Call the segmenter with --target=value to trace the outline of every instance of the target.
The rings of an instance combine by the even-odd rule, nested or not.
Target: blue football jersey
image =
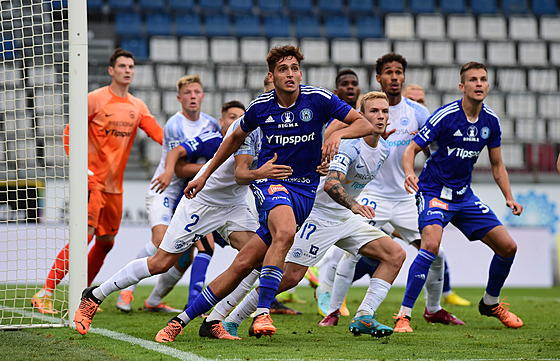
[[[301,189],[306,193],[313,194],[319,181],[319,176],[315,169],[321,162],[322,133],[324,125],[332,118],[344,119],[352,108],[326,89],[310,86],[300,85],[300,93],[294,104],[287,108],[282,107],[278,104],[275,90],[265,93],[256,98],[248,107],[241,121],[241,127],[243,131],[250,132],[259,127],[263,133],[261,151],[258,161],[259,167],[272,158],[276,152],[278,156],[276,164],[289,165],[293,170],[292,176],[284,181],[302,185]]]
[[[221,143],[223,138],[221,133],[216,131],[208,132],[210,131],[205,131],[196,137],[188,140],[180,144],[180,145],[186,149],[187,153],[187,162],[192,163],[198,163],[199,158],[203,158],[202,162],[205,162],[214,156],[214,155]]]
[[[498,116],[484,103],[478,118],[473,124],[467,120],[461,105],[461,99],[439,108],[428,120],[425,125],[413,139],[420,147],[424,148],[435,141],[438,149],[429,157],[419,178],[419,190],[438,195],[443,199],[452,200],[461,199],[470,188],[473,168],[481,152],[485,146],[492,147],[500,147],[501,141],[501,129]]]

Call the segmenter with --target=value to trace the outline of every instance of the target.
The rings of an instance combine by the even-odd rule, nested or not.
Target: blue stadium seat
[[[230,11],[234,14],[243,14],[243,15],[251,13],[253,9],[253,0],[228,0],[228,3]]]
[[[287,9],[290,14],[295,15],[311,15],[313,12],[313,5],[312,0],[288,0],[287,3]]]
[[[117,34],[121,37],[138,37],[139,35],[143,35],[143,31],[142,20],[140,14],[136,13],[122,13],[115,16],[115,30]]]
[[[68,7],[68,0],[52,0],[51,3],[51,8],[54,10],[61,10]]]
[[[431,13],[435,12],[436,9],[435,0],[411,0],[409,1],[410,5],[410,10],[411,12],[416,14],[421,13]]]
[[[206,16],[205,21],[205,30],[207,36],[232,36],[232,28],[230,18],[226,15],[219,14],[217,15],[210,15]]]
[[[125,50],[127,50],[133,53],[136,60],[148,60],[148,44],[145,38],[130,38],[121,40],[120,47]]]
[[[200,16],[196,14],[179,14],[175,16],[175,34],[178,36],[202,36],[202,22]]]
[[[164,0],[139,0],[139,3],[138,1],[140,11],[144,12],[145,13],[157,12],[161,12],[165,11],[166,5]]]
[[[373,0],[349,0],[348,3],[348,9],[351,14],[356,15],[370,15],[373,10],[374,6],[373,4]]]
[[[322,36],[321,32],[321,28],[318,17],[306,16],[299,16],[301,17],[296,17],[294,22],[295,26],[295,31],[296,37],[320,37]]]
[[[284,9],[283,4],[283,0],[258,0],[257,5],[258,8],[261,14],[266,15],[273,15],[277,16],[283,13]]]
[[[477,15],[482,14],[496,14],[497,12],[497,7],[496,0],[471,0],[470,3],[472,13]]]
[[[10,35],[6,34],[0,34],[0,60],[12,60],[21,57],[22,53],[20,49],[18,49],[18,43],[12,39]]]
[[[405,4],[405,0],[379,0],[379,10],[383,13],[395,12],[399,12],[400,13],[405,12],[406,8]]]
[[[551,15],[558,14],[557,0],[532,0],[532,7],[531,7],[534,14],[539,15]]]
[[[319,15],[325,16],[326,15],[342,15],[344,12],[344,8],[343,1],[341,0],[318,0],[317,6],[318,4]]]
[[[288,37],[292,36],[290,29],[290,18],[283,16],[271,16],[269,17],[265,17],[264,23],[265,29],[265,37]]]
[[[108,4],[110,8],[111,12],[134,12],[135,10],[135,1],[133,0],[108,0]]]
[[[262,35],[261,31],[260,20],[259,16],[249,15],[244,16],[235,16],[235,32],[236,36],[243,37],[250,37],[252,36],[257,37]]]
[[[194,0],[168,0],[169,9],[171,13],[175,13],[179,12],[184,13],[186,12],[191,13],[194,11],[195,5]]]
[[[170,16],[168,14],[157,13],[151,14],[146,15],[145,20],[145,24],[146,34],[149,36],[161,35],[162,36],[168,36],[172,34],[171,28],[171,24],[172,24]]]
[[[328,38],[348,38],[352,36],[351,27],[350,21],[348,17],[340,16],[331,16],[325,18],[325,33]]]
[[[356,27],[356,33],[357,37],[362,39],[367,38],[380,38],[384,37],[383,25],[382,21],[379,17],[373,16],[364,16],[360,17],[357,17],[355,21]]]
[[[528,13],[528,11],[527,0],[501,0],[501,11],[505,14],[524,14]]]
[[[201,0],[203,1],[199,1],[199,7],[201,12],[207,14],[213,14],[220,13],[223,11],[224,5],[225,5],[223,0]]]
[[[88,0],[87,3],[87,7],[88,13],[95,12],[101,12],[102,9],[104,4],[104,0]]]
[[[466,12],[466,0],[447,0],[443,1],[440,1],[440,11],[445,14],[449,14],[451,13],[458,14],[462,14]]]

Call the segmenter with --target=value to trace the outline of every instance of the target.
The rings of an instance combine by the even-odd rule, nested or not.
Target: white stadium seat
[[[534,118],[536,115],[537,100],[536,102],[535,94],[531,93],[516,93],[514,94],[509,94],[506,98],[506,107],[507,115],[514,117],[521,117]]]
[[[268,42],[266,38],[242,38],[240,41],[241,57],[241,61],[245,63],[262,63],[266,57],[268,53],[269,49]]]
[[[209,60],[209,47],[207,38],[201,37],[181,37],[180,42],[180,55],[181,61],[191,63],[207,63]]]
[[[449,41],[425,41],[425,59],[428,64],[441,65],[446,65],[454,63],[454,46],[453,42]]]
[[[305,64],[316,64],[314,65],[329,63],[330,60],[329,55],[329,45],[327,39],[317,38],[303,38],[300,44],[302,51],[305,56]]]
[[[415,37],[414,20],[413,16],[408,14],[388,14],[385,18],[385,36],[390,39],[412,39]]]
[[[518,51],[519,61],[520,65],[531,66],[545,66],[548,64],[547,55],[547,48],[546,43],[542,42],[533,41],[531,42],[520,42],[518,46]]]
[[[348,39],[333,39],[331,42],[331,60],[336,64],[361,64],[360,49],[360,44],[358,40]]]
[[[500,16],[480,16],[478,22],[478,35],[481,39],[488,40],[505,40],[507,37],[506,25],[506,21],[504,17]]]
[[[155,83],[153,65],[151,64],[136,64],[135,67],[133,84],[134,88],[153,88]]]
[[[179,78],[185,75],[185,71],[184,66],[165,64],[160,64],[156,65],[157,82],[159,87],[163,89],[175,89],[176,93],[176,85]]]
[[[443,91],[447,91],[451,90],[459,92],[458,85],[460,81],[459,72],[456,67],[435,67],[434,70],[434,76],[436,89]]]
[[[375,65],[378,58],[387,53],[391,52],[391,45],[390,41],[386,40],[369,39],[365,39],[362,43],[362,63],[365,65]]]
[[[445,20],[442,14],[419,14],[416,18],[416,36],[422,39],[442,39],[446,36],[445,29]]]
[[[405,57],[408,63],[412,65],[413,64],[420,65],[424,64],[424,58],[423,45],[421,41],[394,41],[394,51],[398,54],[400,54]]]
[[[558,86],[557,73],[555,69],[529,69],[528,77],[529,89],[532,91],[549,92],[558,90]]]
[[[526,91],[526,73],[524,69],[518,68],[497,68],[497,83],[501,91],[509,92]]]
[[[560,22],[557,16],[542,16],[540,19],[540,36],[543,40],[552,41],[560,41]]]
[[[323,87],[327,89],[333,89],[334,85],[334,81],[336,77],[337,71],[335,67],[331,66],[325,66],[321,67],[313,67],[307,68],[305,72],[304,71],[305,84],[316,86]]]
[[[516,55],[515,44],[512,42],[502,42],[488,42],[487,47],[487,63],[497,66],[512,65],[516,65]]]
[[[485,62],[484,49],[484,43],[477,41],[456,41],[455,46],[456,50],[455,54],[455,61],[459,64],[463,64],[470,61]]]
[[[430,88],[432,76],[431,69],[427,67],[417,67],[419,68],[411,67],[407,67],[406,72],[406,81],[405,85],[410,84],[417,84],[421,86],[425,89]]]
[[[538,26],[536,18],[533,16],[509,16],[509,37],[514,40],[536,40],[538,37]]]
[[[208,95],[208,90],[212,90],[216,88],[215,84],[214,73],[214,68],[210,66],[198,65],[194,65],[188,67],[186,74],[198,74],[200,77],[203,84],[203,87],[206,93],[205,98],[206,100],[206,95]]]
[[[232,37],[218,37],[210,40],[210,53],[212,61],[218,63],[234,63],[239,61],[238,51],[239,47],[237,39]]]
[[[216,68],[216,81],[219,89],[245,89],[245,68],[240,65],[218,65]]]
[[[538,114],[543,117],[548,118],[558,118],[560,114],[560,93],[554,93],[550,94],[542,94],[539,96],[538,107]]]
[[[173,36],[152,36],[149,41],[149,56],[151,61],[158,62],[179,62],[179,46],[178,39]]]
[[[457,40],[472,40],[476,38],[476,23],[475,18],[471,15],[456,15],[455,14],[447,16],[447,36],[452,39]]]

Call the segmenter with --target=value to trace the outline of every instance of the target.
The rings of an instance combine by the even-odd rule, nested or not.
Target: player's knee
[[[176,263],[177,259],[171,254],[163,253],[158,250],[155,255],[148,257],[148,269],[152,275],[160,274],[166,272]]]
[[[511,257],[515,256],[515,255],[517,251],[517,245],[516,243],[512,241],[500,247],[499,253],[497,252],[500,256],[508,258]]]

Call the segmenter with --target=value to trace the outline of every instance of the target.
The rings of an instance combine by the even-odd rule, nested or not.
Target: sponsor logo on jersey
[[[481,137],[484,139],[488,139],[488,138],[490,134],[490,129],[486,126],[481,129]]]
[[[438,208],[442,209],[447,210],[449,209],[449,205],[446,203],[436,198],[432,198],[429,203],[429,207],[432,208]]]
[[[294,120],[294,114],[290,111],[286,111],[288,112],[283,113],[281,117],[281,120],[285,123],[292,123]]]
[[[268,115],[270,116],[266,119],[265,123],[274,123],[275,121],[272,116]]]
[[[283,146],[287,144],[298,145],[296,144],[303,143],[313,141],[315,140],[315,132],[310,134],[291,136],[275,135],[265,136],[269,144],[279,144]]]
[[[278,123],[278,128],[290,128],[299,127],[299,123],[280,123],[279,125]]]
[[[402,117],[400,120],[400,122],[402,126],[406,126],[409,125],[410,121],[411,120],[407,117]]]
[[[300,119],[305,122],[307,122],[311,121],[313,117],[313,113],[310,109],[306,108],[302,110],[301,111],[299,115],[300,115]]]
[[[391,147],[407,146],[410,144],[411,140],[409,138],[408,140],[404,140],[390,141],[388,139],[387,144]]]
[[[109,121],[108,124],[113,126],[117,126],[132,127],[135,125],[134,123],[125,121]],[[105,116],[109,116],[111,115],[107,115]]]
[[[410,134],[412,131],[408,129],[396,129],[394,133],[391,134],[394,135],[412,135]],[[390,129],[387,129],[387,133],[389,130]]]
[[[124,137],[130,137],[132,134],[132,132],[128,132],[122,131],[115,129],[109,129],[105,130],[107,136]]]
[[[451,156],[454,152],[456,157],[463,159],[468,158],[474,158],[479,156],[480,155],[480,151],[469,151],[462,148],[458,148],[456,147],[454,148],[448,147],[448,155]]]
[[[429,210],[427,213],[427,215],[437,215],[441,217],[443,220],[444,216],[443,213],[440,211],[435,211]]]
[[[457,137],[462,137],[463,135],[461,131],[459,130],[461,129],[457,129],[457,130],[453,135]]]
[[[284,192],[287,194],[289,194],[289,192],[283,185],[279,184],[274,184],[269,186],[268,191],[269,194],[272,195],[277,192]]]
[[[290,177],[292,178],[287,178],[284,180],[290,182],[303,183],[310,184],[311,182],[312,181],[308,178],[304,177]]]

